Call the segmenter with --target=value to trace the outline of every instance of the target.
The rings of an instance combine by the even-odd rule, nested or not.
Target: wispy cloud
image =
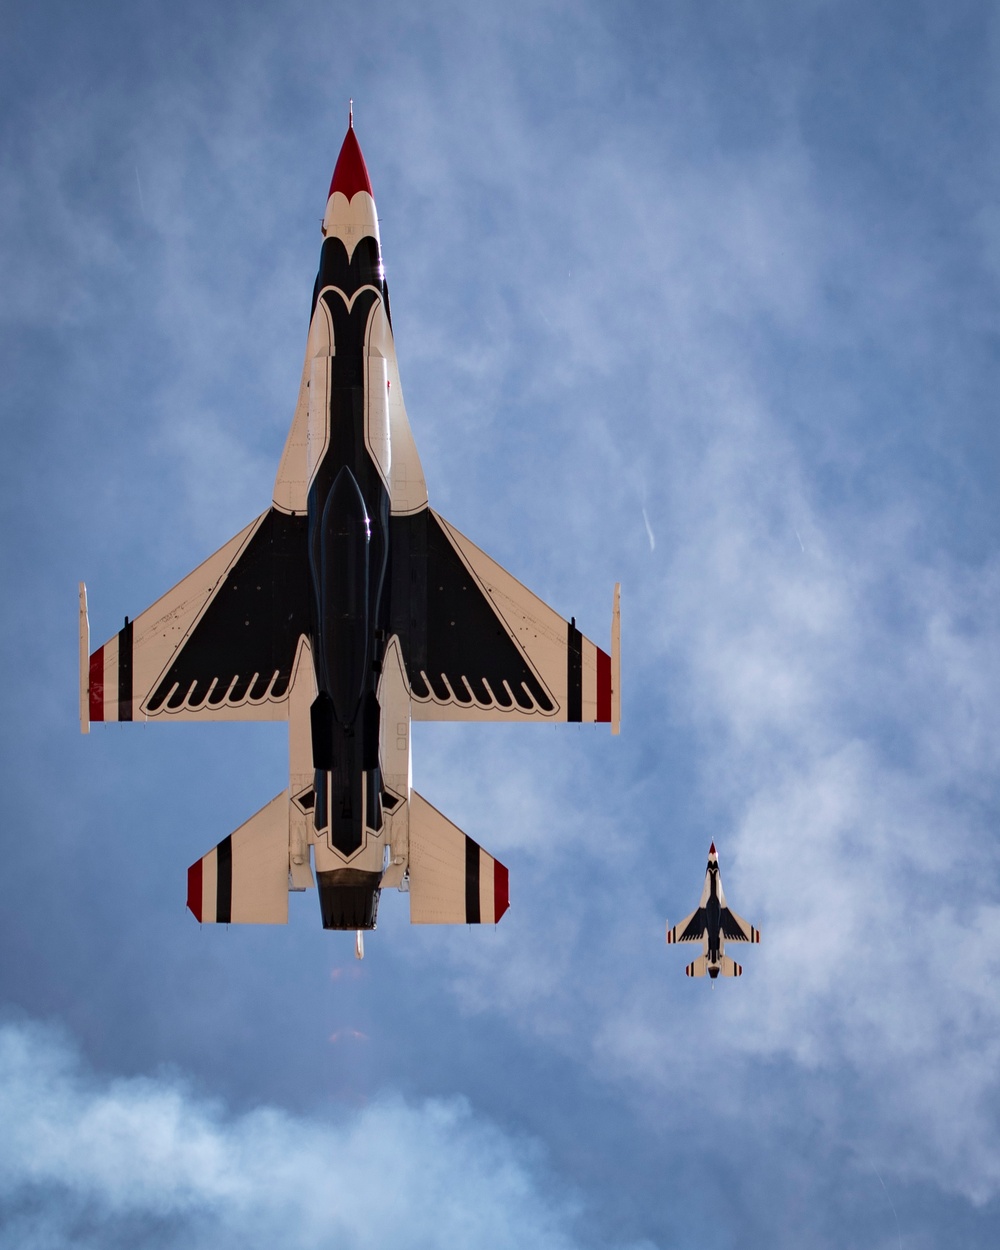
[[[533,1250],[572,1250],[579,1204],[554,1195],[536,1146],[509,1137],[475,1116],[461,1099],[410,1104],[391,1096],[339,1121],[297,1118],[266,1106],[237,1116],[199,1097],[175,1078],[107,1079],[85,1069],[69,1044],[37,1026],[5,1025],[0,1038],[0,1245],[49,1248],[136,1244],[187,1247],[428,1247],[432,1246],[529,1247]]]

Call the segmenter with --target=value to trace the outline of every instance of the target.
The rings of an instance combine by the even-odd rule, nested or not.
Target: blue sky
[[[3,864],[0,917],[0,1246],[537,1247],[541,1250],[994,1246],[1000,1229],[1000,727],[998,334],[1000,330],[1000,20],[990,4],[733,3],[279,4],[41,3],[7,5],[0,51],[0,390],[3,426]],[[293,898],[287,931],[200,929],[184,910],[185,868],[286,784],[282,726],[109,726],[81,738],[76,723],[76,580],[88,581],[94,638],[108,636],[266,507],[296,395],[326,192],[351,97],[377,201],[406,403],[436,509],[599,642],[607,638],[613,582],[623,582],[623,727],[417,726],[415,785],[510,868],[512,908],[497,930],[410,930],[404,898],[388,894],[360,966],[348,936],[322,933],[314,894]],[[689,982],[662,932],[694,906],[713,839],[732,904],[764,931],[739,983]]]

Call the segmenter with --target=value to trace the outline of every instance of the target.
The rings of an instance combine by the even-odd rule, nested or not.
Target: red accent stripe
[[[104,711],[104,647],[102,646],[91,655],[89,667],[89,718],[91,722],[103,722],[105,718]]]
[[[498,922],[508,909],[509,905],[509,876],[508,869],[498,861],[494,860],[494,923]]]
[[[202,919],[203,871],[202,860],[199,860],[188,868],[188,882],[187,907],[200,923]]]
[[[609,655],[597,647],[597,722],[611,722],[612,695],[611,674],[611,660]]]

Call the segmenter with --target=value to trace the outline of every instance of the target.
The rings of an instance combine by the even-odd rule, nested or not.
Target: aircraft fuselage
[[[709,965],[709,975],[714,979],[718,974],[721,951],[721,917],[722,905],[719,895],[719,872],[717,863],[711,862],[708,867],[709,883],[709,895],[705,905],[705,919],[707,943],[707,957]]]
[[[366,402],[366,333],[375,305],[386,300],[385,284],[376,241],[366,236],[349,259],[341,238],[325,239],[313,302],[313,318],[319,301],[330,320],[336,351],[329,359],[328,446],[308,492],[308,542],[313,596],[312,649],[318,695],[312,711],[313,762],[316,769],[315,827],[329,829],[330,844],[347,857],[362,845],[365,825],[377,831],[381,825],[378,758],[379,710],[376,690],[388,617],[389,491],[368,448],[366,434],[369,406]]]

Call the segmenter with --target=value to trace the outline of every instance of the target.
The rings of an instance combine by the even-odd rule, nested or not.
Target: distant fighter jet
[[[723,953],[724,941],[760,943],[760,932],[727,907],[720,874],[716,849],[713,842],[710,848],[704,887],[699,908],[673,928],[667,926],[666,943],[702,942],[704,953],[686,968],[686,975],[701,978],[707,973],[714,981],[719,975],[737,977],[742,975],[742,966]]]
[[[205,923],[285,923],[288,891],[317,886],[324,928],[360,931],[374,928],[382,888],[408,889],[412,923],[495,923],[508,908],[508,870],[411,788],[411,720],[610,722],[615,734],[619,723],[619,597],[615,587],[610,655],[599,649],[429,507],[426,485],[401,395],[375,203],[351,116],[328,193],[302,380],[270,507],[179,584],[90,655],[86,587],[80,583],[81,727],[97,721],[288,720],[290,744],[290,786],[189,869],[187,905]]]

